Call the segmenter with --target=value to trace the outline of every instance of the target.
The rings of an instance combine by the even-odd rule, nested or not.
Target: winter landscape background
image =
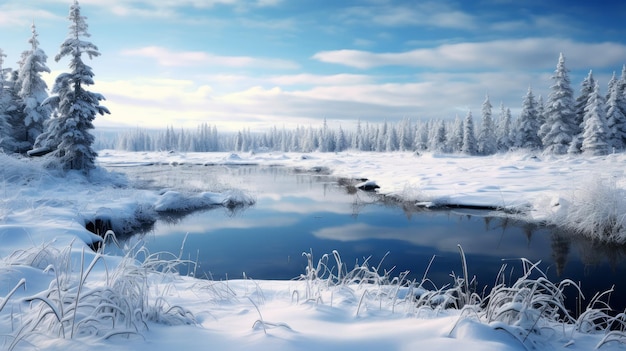
[[[339,251],[315,254],[302,247],[305,269],[291,281],[257,280],[246,275],[218,281],[179,274],[178,268],[195,264],[180,253],[155,253],[119,240],[116,233],[130,233],[164,216],[222,207],[255,206],[255,195],[209,183],[157,189],[146,187],[112,168],[191,165],[199,167],[250,165],[296,169],[306,173],[327,173],[338,179],[359,180],[353,191],[376,190],[377,196],[431,210],[446,207],[482,208],[492,214],[557,228],[592,243],[621,247],[626,241],[626,185],[624,173],[626,135],[626,52],[619,14],[624,5],[596,6],[533,2],[519,6],[497,1],[479,3],[374,1],[344,5],[312,2],[254,1],[147,2],[130,0],[111,2],[73,0],[27,4],[14,0],[1,4],[0,26],[6,30],[0,50],[0,158],[3,194],[0,211],[0,345],[7,350],[168,349],[176,347],[230,349],[405,349],[419,347],[441,351],[460,346],[470,350],[589,349],[624,349],[626,314],[611,308],[611,297],[625,294],[611,289],[586,297],[576,312],[566,308],[565,299],[582,298],[575,280],[549,281],[541,263],[518,258],[516,274],[504,267],[496,277],[473,277],[462,247],[457,246],[461,272],[450,271],[450,284],[439,287],[428,285],[428,265],[420,281],[368,261],[344,263]],[[50,41],[60,44],[50,67],[46,51]],[[84,5],[98,34],[92,42]],[[155,34],[179,49],[153,44]],[[105,42],[103,53],[116,53],[105,60],[95,42]],[[477,280],[493,281],[483,290],[477,289]],[[121,254],[108,254],[105,247],[117,245]],[[225,53],[206,52],[206,44]],[[64,41],[58,27],[68,28]],[[21,51],[18,61],[7,58]],[[419,27],[423,38],[413,37]]]

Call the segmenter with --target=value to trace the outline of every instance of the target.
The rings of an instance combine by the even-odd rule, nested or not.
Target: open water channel
[[[158,221],[151,231],[128,240],[141,240],[151,253],[165,251],[178,254],[183,244],[183,257],[197,262],[196,276],[217,280],[247,277],[254,279],[292,279],[304,274],[307,262],[302,252],[311,252],[315,259],[336,250],[349,268],[368,260],[370,265],[393,271],[392,277],[404,271],[410,271],[409,279],[421,280],[425,273],[432,282],[433,289],[454,283],[451,274],[463,275],[458,245],[463,246],[470,276],[476,276],[478,290],[493,284],[502,265],[506,263],[508,275],[516,277],[522,270],[520,258],[541,262],[539,266],[553,282],[569,279],[580,283],[587,302],[596,292],[616,287],[610,301],[613,308],[623,310],[626,306],[626,248],[619,246],[603,246],[558,230],[495,216],[486,211],[466,210],[426,210],[387,200],[376,194],[362,191],[322,172],[300,171],[279,167],[241,166],[153,165],[115,168],[146,187],[169,188],[184,191],[219,191],[227,189],[240,189],[254,197],[256,202],[253,206],[230,209],[221,207],[185,214],[173,214]],[[578,297],[573,289],[568,291],[568,306],[575,306]]]

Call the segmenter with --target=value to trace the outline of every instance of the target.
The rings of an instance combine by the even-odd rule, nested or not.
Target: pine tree
[[[529,149],[533,150],[541,148],[541,140],[539,137],[539,130],[540,126],[538,122],[538,116],[535,99],[531,88],[529,88],[527,93],[524,98],[517,132],[517,138],[516,145],[521,148]]]
[[[542,141],[546,152],[556,154],[565,154],[573,138],[578,132],[579,126],[575,126],[575,116],[573,95],[573,91],[571,87],[568,71],[565,66],[565,58],[561,53],[553,78],[554,84],[552,85],[545,112],[545,122],[541,127],[540,132],[543,136]]]
[[[355,150],[361,150],[363,137],[362,134],[362,130],[360,118],[357,122],[356,132],[353,135],[352,141],[351,144],[351,148]]]
[[[583,137],[582,144],[582,150],[584,154],[599,155],[607,155],[609,150],[608,139],[609,132],[606,123],[606,109],[603,97],[599,94],[599,86],[596,82],[593,92],[590,94],[588,102],[585,108]]]
[[[71,73],[62,73],[56,78],[52,91],[54,95],[44,101],[54,108],[54,117],[47,123],[46,131],[37,138],[36,145],[49,148],[58,161],[61,168],[65,170],[80,170],[87,172],[95,167],[96,152],[91,148],[95,137],[88,131],[94,128],[93,124],[96,114],[110,113],[106,107],[100,106],[99,102],[105,99],[102,95],[85,90],[85,86],[94,85],[92,69],[82,61],[82,55],[86,54],[90,59],[99,56],[98,48],[93,44],[82,39],[90,37],[85,17],[81,15],[79,3],[75,0],[70,7],[69,16],[70,24],[68,37],[61,45],[60,50],[54,60],[58,62],[63,57],[69,56]]]
[[[41,105],[48,97],[47,86],[41,76],[42,72],[50,73],[50,69],[46,66],[47,56],[43,50],[39,48],[38,36],[34,23],[31,27],[32,31],[32,35],[28,42],[31,44],[31,49],[23,52],[19,63],[20,67],[16,84],[17,94],[23,107],[23,114],[22,123],[25,129],[25,141],[28,148],[32,148],[36,139],[44,130],[44,124],[51,116],[50,105]]]
[[[18,148],[15,135],[20,133],[15,130],[15,116],[18,111],[14,94],[14,85],[11,79],[12,73],[11,69],[3,67],[5,55],[2,49],[0,50],[0,151],[11,153],[15,152]]]
[[[470,155],[477,155],[477,148],[475,136],[474,132],[473,119],[471,111],[469,111],[465,119],[464,126],[463,140],[463,144],[461,150],[462,153]]]
[[[434,130],[434,134],[431,145],[430,149],[434,152],[447,152],[447,133],[445,124],[443,121],[439,121],[434,124],[433,128]]]
[[[430,122],[424,122],[420,121],[416,127],[416,130],[414,136],[414,146],[416,151],[423,151],[428,149],[428,138]]]
[[[461,151],[463,145],[463,141],[464,127],[463,120],[456,115],[451,127],[449,130],[449,135],[447,143],[448,145],[447,149],[451,152],[457,153]]]
[[[344,151],[347,147],[347,140],[344,132],[341,126],[339,126],[339,130],[336,134],[335,148],[334,152],[339,152]]]
[[[411,150],[412,146],[412,138],[411,134],[412,130],[411,123],[410,119],[406,118],[403,118],[398,129],[399,129],[399,150],[404,151]]]
[[[504,106],[501,102],[500,111],[497,132],[496,131],[497,139],[497,147],[499,151],[505,152],[509,150],[513,145],[511,137],[511,114],[510,109],[504,107]]]
[[[626,116],[626,64],[624,64],[622,69],[621,76],[617,83],[617,94],[622,98],[618,105],[624,115]]]
[[[398,135],[396,131],[396,129],[393,125],[388,128],[388,130],[385,145],[385,151],[389,152],[396,151],[399,149],[399,142]]]
[[[496,140],[493,120],[492,117],[492,106],[489,100],[488,95],[482,105],[482,113],[480,133],[479,134],[477,143],[478,149],[478,153],[484,155],[488,155],[492,154],[496,152]]]
[[[611,150],[622,151],[626,146],[626,116],[620,106],[626,106],[626,97],[621,86],[626,85],[626,78],[623,78],[618,81],[612,79],[613,84],[609,84],[608,100],[606,104],[607,106],[607,127],[609,131],[609,138],[608,136],[609,147]]]
[[[582,150],[582,144],[583,136],[582,136],[584,124],[585,109],[590,96],[593,92],[596,83],[593,77],[592,71],[591,70],[581,84],[581,88],[579,96],[575,99],[575,123],[578,125],[579,133],[575,135],[569,148],[567,153],[580,153]]]
[[[542,127],[545,123],[546,122],[545,111],[545,106],[544,102],[543,97],[542,95],[539,95],[536,105],[537,111],[537,115],[539,128],[538,133],[540,140],[543,140],[544,136],[542,133]]]

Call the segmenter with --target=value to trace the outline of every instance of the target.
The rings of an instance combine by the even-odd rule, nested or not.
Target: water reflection
[[[520,266],[519,259],[523,257],[535,262],[541,260],[541,267],[551,279],[571,279],[582,284],[583,291],[588,299],[597,291],[604,291],[616,284],[616,299],[626,291],[622,277],[626,274],[624,259],[626,248],[622,246],[606,246],[556,229],[523,222],[511,218],[489,216],[487,212],[474,210],[432,211],[356,190],[348,179],[339,181],[326,176],[297,173],[278,167],[218,167],[188,166],[179,174],[180,167],[161,166],[158,171],[145,172],[139,169],[133,176],[140,178],[147,176],[146,183],[157,187],[169,187],[189,191],[216,191],[233,188],[241,189],[255,196],[256,205],[235,212],[222,208],[189,214],[183,217],[170,217],[158,222],[153,231],[141,238],[151,252],[164,251],[179,252],[182,242],[186,239],[183,255],[197,262],[200,275],[217,279],[242,277],[243,273],[255,279],[291,279],[303,273],[306,263],[300,254],[311,251],[318,257],[337,249],[348,266],[368,259],[375,265],[389,252],[382,265],[386,269],[395,269],[396,274],[407,270],[411,272],[410,278],[420,279],[433,256],[434,262],[427,275],[437,287],[451,283],[450,272],[462,272],[457,245],[461,245],[466,253],[470,274],[475,275],[481,288],[492,283],[503,263]],[[618,301],[614,299],[611,306],[624,310],[624,299]]]

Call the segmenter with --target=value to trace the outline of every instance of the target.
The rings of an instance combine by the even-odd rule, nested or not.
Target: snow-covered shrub
[[[622,243],[626,242],[626,190],[617,185],[616,181],[612,179],[604,179],[598,176],[583,182],[579,189],[575,191],[571,198],[566,201],[561,201],[559,206],[564,207],[550,219],[551,223],[599,241],[606,242]]]

